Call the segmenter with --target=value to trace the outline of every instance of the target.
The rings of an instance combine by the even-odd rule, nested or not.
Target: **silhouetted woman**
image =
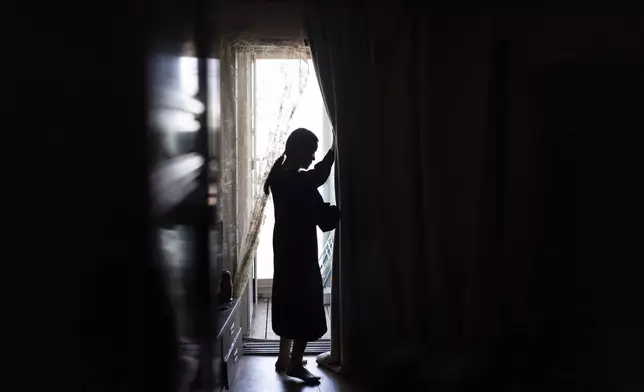
[[[325,203],[317,189],[327,181],[334,161],[334,146],[330,149],[324,158],[311,170],[307,170],[313,161],[318,145],[318,139],[310,130],[299,128],[290,134],[286,143],[285,153],[274,164],[264,186],[265,194],[272,192],[275,214],[275,222],[273,238],[274,260],[274,271],[272,295],[272,329],[280,338],[280,353],[275,366],[277,371],[286,371],[287,375],[307,381],[319,380],[304,367],[303,357],[307,342],[320,339],[327,331],[323,298],[323,283],[318,262],[317,225],[324,231],[330,231],[336,227],[339,216],[337,207]]]

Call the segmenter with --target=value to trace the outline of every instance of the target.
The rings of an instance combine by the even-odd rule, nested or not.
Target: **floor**
[[[271,304],[270,298],[260,298],[255,308],[249,338],[260,339],[279,339],[278,337],[273,331],[271,327],[271,313],[270,308]],[[327,333],[320,339],[330,339],[330,305],[326,305],[325,310],[327,326]]]
[[[351,382],[332,372],[318,367],[315,361],[315,356],[309,356],[305,357],[308,361],[307,367],[309,371],[322,377],[319,384],[310,386],[304,384],[298,380],[275,372],[274,367],[276,356],[242,356],[240,368],[230,392],[253,392],[257,391],[278,392],[286,392],[299,391],[306,392],[310,391],[333,392],[362,392],[363,390]]]

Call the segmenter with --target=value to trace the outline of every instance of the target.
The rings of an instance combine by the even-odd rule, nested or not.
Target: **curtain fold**
[[[308,43],[312,54],[312,58],[326,110],[332,126],[332,132],[336,132],[335,104],[333,68],[329,56],[324,55],[330,52],[324,48],[329,45],[325,25],[316,23],[316,19],[309,18],[304,21],[305,29],[308,35]],[[337,372],[341,371],[341,333],[342,325],[340,319],[341,311],[339,299],[339,292],[341,285],[341,279],[339,259],[341,227],[337,227],[334,239],[332,263],[331,315],[330,319],[331,339],[331,351],[320,355],[317,363]],[[335,195],[338,205],[342,205],[339,199],[339,153],[336,148],[336,161],[334,167]]]
[[[332,344],[331,352],[320,356],[317,362],[335,371],[350,372],[366,360],[369,351],[364,349],[369,340],[359,338],[370,328],[374,331],[379,329],[378,325],[367,326],[362,321],[374,317],[373,308],[369,309],[365,304],[377,305],[369,300],[369,296],[374,295],[386,300],[394,296],[369,285],[382,281],[376,275],[382,274],[385,270],[371,270],[363,268],[376,256],[377,249],[364,239],[385,240],[383,232],[374,228],[362,209],[354,209],[355,204],[370,205],[369,211],[377,210],[384,202],[379,193],[373,193],[371,188],[363,186],[365,182],[373,184],[378,183],[379,164],[377,140],[366,138],[360,132],[375,127],[378,121],[376,85],[372,83],[374,79],[373,47],[361,32],[366,30],[355,9],[346,7],[333,10],[325,7],[307,9],[305,16],[306,32],[327,110],[338,142],[336,164],[336,199],[341,210],[342,220],[335,236],[332,284],[331,328]],[[361,282],[359,288],[355,282]],[[382,312],[381,317],[388,312]]]

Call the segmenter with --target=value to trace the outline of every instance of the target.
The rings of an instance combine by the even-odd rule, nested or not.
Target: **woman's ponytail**
[[[273,177],[274,179],[274,174],[278,168],[282,165],[285,157],[284,154],[277,159],[271,168],[263,187],[264,193],[268,196],[270,192],[270,187]]]

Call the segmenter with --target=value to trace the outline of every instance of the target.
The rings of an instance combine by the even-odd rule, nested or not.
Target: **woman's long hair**
[[[309,130],[304,128],[298,128],[291,133],[286,141],[285,152],[275,161],[270,170],[263,188],[265,194],[269,196],[271,184],[276,172],[284,163],[287,156],[295,157],[306,151],[306,149],[318,141],[317,136]]]
[[[271,168],[268,175],[263,187],[264,193],[268,196],[270,192],[270,188],[271,182],[274,177],[274,173],[276,172],[278,168],[280,168],[283,163],[285,159],[285,154],[282,154],[274,163]]]

